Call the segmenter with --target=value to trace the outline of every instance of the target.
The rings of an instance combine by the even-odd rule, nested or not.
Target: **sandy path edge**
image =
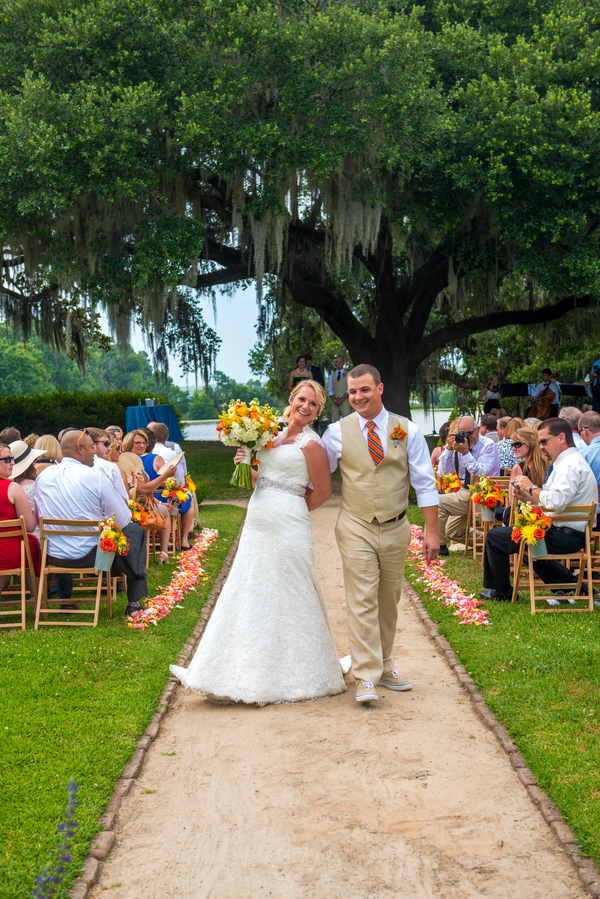
[[[552,835],[546,831],[546,842],[550,851],[553,852],[552,845],[555,839],[561,844],[578,874],[581,882],[587,887],[589,895],[600,898],[600,878],[594,861],[571,854],[579,852],[573,833],[563,820],[555,805],[537,786],[533,774],[526,768],[524,760],[519,754],[516,746],[510,740],[506,731],[486,707],[482,696],[476,693],[476,689],[464,668],[460,667],[448,642],[439,635],[437,626],[430,618],[426,610],[408,583],[405,583],[405,594],[402,600],[416,611],[416,615],[435,646],[437,659],[441,655],[454,673],[464,697],[469,696],[473,708],[477,713],[481,721],[496,739],[493,744],[499,745],[507,756],[519,779],[520,783],[511,775],[519,792],[521,784],[525,787],[530,798],[552,830]],[[142,737],[131,761],[126,767],[118,784],[107,814],[102,819],[105,829],[93,843],[97,848],[91,851],[95,854],[87,860],[83,877],[75,884],[71,894],[72,899],[85,899],[92,894],[91,885],[97,881],[100,875],[100,860],[108,857],[115,840],[116,813],[119,809],[124,798],[130,790],[141,771],[145,756],[153,738],[157,735],[160,722],[173,696],[173,687],[172,682],[161,698],[162,705],[157,713],[160,717],[149,726],[151,733]],[[563,886],[569,892],[548,893],[540,881],[540,888],[544,888],[544,895],[571,896],[584,895],[575,888],[575,882],[566,883],[569,879],[563,866],[558,879],[563,881]],[[313,891],[315,887],[306,883],[306,889],[297,895],[316,896],[337,895],[339,894],[319,891],[320,887],[316,886],[317,892]],[[228,572],[239,539],[239,535],[228,556],[225,565],[229,564],[228,568],[223,570],[220,576],[222,585]],[[194,632],[195,639],[184,646],[183,655],[184,659],[188,657],[200,636]],[[496,895],[491,880],[481,892],[477,891],[474,895]],[[319,544],[318,516],[315,514],[315,545]],[[365,889],[364,895],[387,895],[387,891],[380,892],[375,886],[375,892]],[[523,896],[538,896],[535,889],[522,892]],[[435,890],[436,895],[455,895],[453,891],[447,892]],[[565,854],[560,852],[568,869],[573,870],[567,861]],[[428,772],[415,774],[417,778],[430,776]],[[325,575],[319,570],[320,576],[325,580],[331,576],[329,572]],[[208,613],[204,622],[199,626],[202,631],[208,619]],[[555,879],[559,872],[553,867],[552,875]],[[204,892],[194,893],[188,895],[210,895]],[[229,891],[214,895],[230,896]],[[457,860],[450,859],[447,866],[452,869],[452,862]],[[395,828],[396,836],[404,831]],[[493,777],[496,772],[490,771],[488,776]],[[484,880],[489,876],[484,870],[483,876]],[[329,505],[338,505],[333,499]],[[426,874],[431,875],[431,870],[427,868]],[[433,895],[433,892],[427,892],[422,895]],[[310,704],[304,704],[304,709],[308,709]],[[196,696],[195,701],[204,702]],[[368,828],[374,827],[372,820]],[[173,896],[181,894],[168,892]],[[108,887],[100,887],[100,892]],[[173,753],[160,753],[167,756]],[[521,808],[517,817],[523,813]],[[427,786],[424,781],[420,786]],[[313,704],[314,708],[321,704]],[[444,886],[449,889],[448,882]],[[277,896],[277,892],[269,894]],[[351,891],[348,895],[355,896]],[[403,614],[408,614],[405,608]],[[376,830],[370,829],[371,834]],[[434,861],[433,868],[437,867]],[[555,856],[554,861],[559,861]],[[267,707],[273,709],[277,707]],[[491,893],[488,888],[492,888]]]

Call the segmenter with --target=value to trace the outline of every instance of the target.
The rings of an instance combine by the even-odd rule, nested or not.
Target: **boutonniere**
[[[394,441],[394,446],[397,447],[399,441],[403,440],[407,437],[407,432],[403,430],[399,424],[392,432],[390,436]]]

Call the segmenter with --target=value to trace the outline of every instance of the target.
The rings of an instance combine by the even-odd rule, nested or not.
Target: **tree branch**
[[[473,334],[495,329],[509,325],[519,325],[538,324],[558,319],[569,312],[577,308],[588,308],[593,302],[592,294],[587,294],[581,297],[573,296],[567,297],[551,305],[532,310],[506,310],[486,315],[473,317],[456,322],[451,325],[437,330],[423,339],[416,348],[417,352],[413,358],[418,362],[422,361],[428,357],[436,350],[450,343]]]
[[[245,263],[244,264],[232,265],[210,272],[198,274],[194,288],[200,290],[216,286],[244,280],[249,278],[248,267]]]
[[[478,384],[467,376],[458,374],[458,372],[440,367],[438,369],[438,375],[441,380],[446,381],[466,390],[474,390],[478,389]]]

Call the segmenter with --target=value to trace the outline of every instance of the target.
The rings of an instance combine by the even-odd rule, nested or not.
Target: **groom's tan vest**
[[[342,508],[351,514],[367,522],[377,521],[382,523],[396,517],[407,509],[409,492],[409,474],[406,444],[408,438],[398,441],[396,447],[389,435],[398,424],[404,431],[408,431],[408,419],[390,413],[389,418],[386,454],[384,460],[376,467],[369,452],[360,425],[357,412],[341,419],[342,450],[339,466],[343,479]]]

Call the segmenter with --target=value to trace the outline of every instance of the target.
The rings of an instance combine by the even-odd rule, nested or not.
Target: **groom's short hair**
[[[359,378],[365,375],[370,375],[373,379],[376,386],[381,383],[381,377],[379,371],[373,366],[366,364],[360,364],[352,369],[348,374],[347,378]]]

